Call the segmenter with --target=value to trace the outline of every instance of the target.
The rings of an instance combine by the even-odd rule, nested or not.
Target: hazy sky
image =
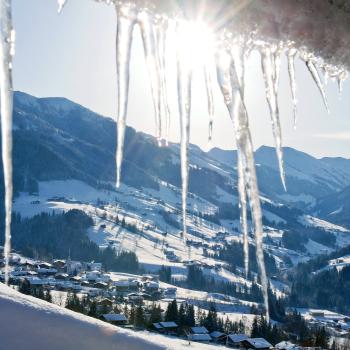
[[[86,0],[70,0],[61,15],[57,14],[56,0],[13,0],[16,35],[16,54],[14,64],[14,84],[16,89],[41,97],[48,96],[61,96],[66,97],[101,114],[115,118],[116,114],[115,53],[115,11],[112,7]],[[326,88],[331,114],[327,114],[318,91],[304,65],[298,61],[296,69],[298,106],[298,128],[294,131],[292,120],[292,108],[286,63],[283,59],[279,94],[280,112],[285,146],[290,146],[317,156],[342,156],[350,158],[350,82],[345,82],[341,101],[339,99],[336,83],[330,82]],[[136,31],[131,67],[129,111],[127,122],[138,130],[154,134],[154,117],[149,85],[149,81],[138,31]],[[264,88],[258,55],[254,53],[248,64],[246,80],[246,95],[255,149],[262,145],[273,145],[271,125],[264,93]],[[191,142],[199,145],[204,149],[208,149],[208,120],[205,88],[199,72],[195,72],[193,87]],[[233,128],[217,87],[214,95],[216,106],[213,145],[227,149],[235,149]],[[171,54],[169,66],[170,104],[172,115],[171,141],[179,141],[179,128],[176,98],[175,62]]]

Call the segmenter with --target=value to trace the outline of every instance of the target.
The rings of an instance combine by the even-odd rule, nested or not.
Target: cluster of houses
[[[240,349],[263,350],[275,349],[278,350],[301,350],[301,348],[294,344],[288,341],[284,341],[274,346],[265,339],[263,338],[252,338],[244,334],[228,334],[218,331],[209,332],[206,327],[200,326],[191,327],[187,330],[186,335],[189,342],[213,343],[214,344],[223,345],[230,348]],[[161,322],[153,324],[154,330],[162,334],[171,335],[176,335],[178,331],[178,325],[174,322]]]
[[[12,254],[10,260],[11,267],[10,278],[11,285],[18,285],[24,281],[28,282],[31,288],[37,288],[42,287],[48,290],[55,290],[67,292],[72,292],[85,294],[91,297],[96,297],[110,299],[121,297],[127,302],[136,305],[141,304],[146,300],[155,301],[165,298],[176,298],[176,288],[161,288],[158,279],[158,275],[145,275],[138,277],[126,277],[121,279],[113,280],[112,276],[104,272],[101,263],[92,262],[88,263],[77,261],[56,259],[49,263],[48,262],[26,259],[16,254]],[[0,281],[4,279],[4,275],[0,273]],[[5,262],[0,259],[0,268]]]
[[[304,308],[296,309],[306,321],[311,328],[316,328],[324,327],[329,334],[336,337],[348,337],[350,333],[350,317],[341,314],[326,310],[310,309]]]

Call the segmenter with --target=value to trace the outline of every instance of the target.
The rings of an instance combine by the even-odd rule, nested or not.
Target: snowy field
[[[189,345],[188,341],[160,335],[144,331],[136,332],[117,327],[95,319],[71,311],[35,298],[21,294],[0,283],[0,348],[5,350],[37,350],[41,349],[60,350],[75,350],[79,349],[90,350],[174,350],[192,349],[196,350],[217,349],[221,347],[195,343]]]

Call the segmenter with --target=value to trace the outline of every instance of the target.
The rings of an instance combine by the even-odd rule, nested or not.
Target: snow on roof
[[[261,348],[268,348],[272,347],[272,344],[271,344],[266,340],[263,338],[249,338],[245,340],[256,348],[258,349]]]
[[[127,321],[127,319],[125,315],[123,314],[119,314],[111,313],[109,314],[103,314],[102,316],[105,320],[110,322],[123,321]]]
[[[190,334],[189,337],[190,340],[195,341],[209,341],[211,340],[211,336],[208,334]]]
[[[205,328],[207,327],[191,327],[191,332],[194,334],[207,334],[210,332]]]
[[[228,337],[233,343],[238,343],[244,340],[247,340],[249,337],[247,335],[243,334],[229,334]]]
[[[279,350],[295,350],[300,348],[298,346],[294,344],[289,341],[283,341],[275,345],[275,348]]]
[[[164,328],[169,328],[178,327],[178,325],[174,322],[171,321],[167,322],[160,322],[160,325]]]
[[[160,324],[161,323],[153,323],[153,326],[157,329],[159,330],[163,328]]]
[[[226,334],[222,332],[218,331],[214,331],[210,333],[210,336],[213,338],[219,338],[223,336],[226,336]]]

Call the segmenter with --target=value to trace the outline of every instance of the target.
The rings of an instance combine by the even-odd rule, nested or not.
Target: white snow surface
[[[218,349],[218,347],[202,344],[192,343],[190,347],[187,341],[144,331],[136,332],[111,325],[102,321],[76,313],[33,297],[24,295],[0,283],[0,326],[1,349],[12,350],[36,350],[40,349],[61,350],[74,350],[78,349],[85,350],[126,350],[199,349]]]

